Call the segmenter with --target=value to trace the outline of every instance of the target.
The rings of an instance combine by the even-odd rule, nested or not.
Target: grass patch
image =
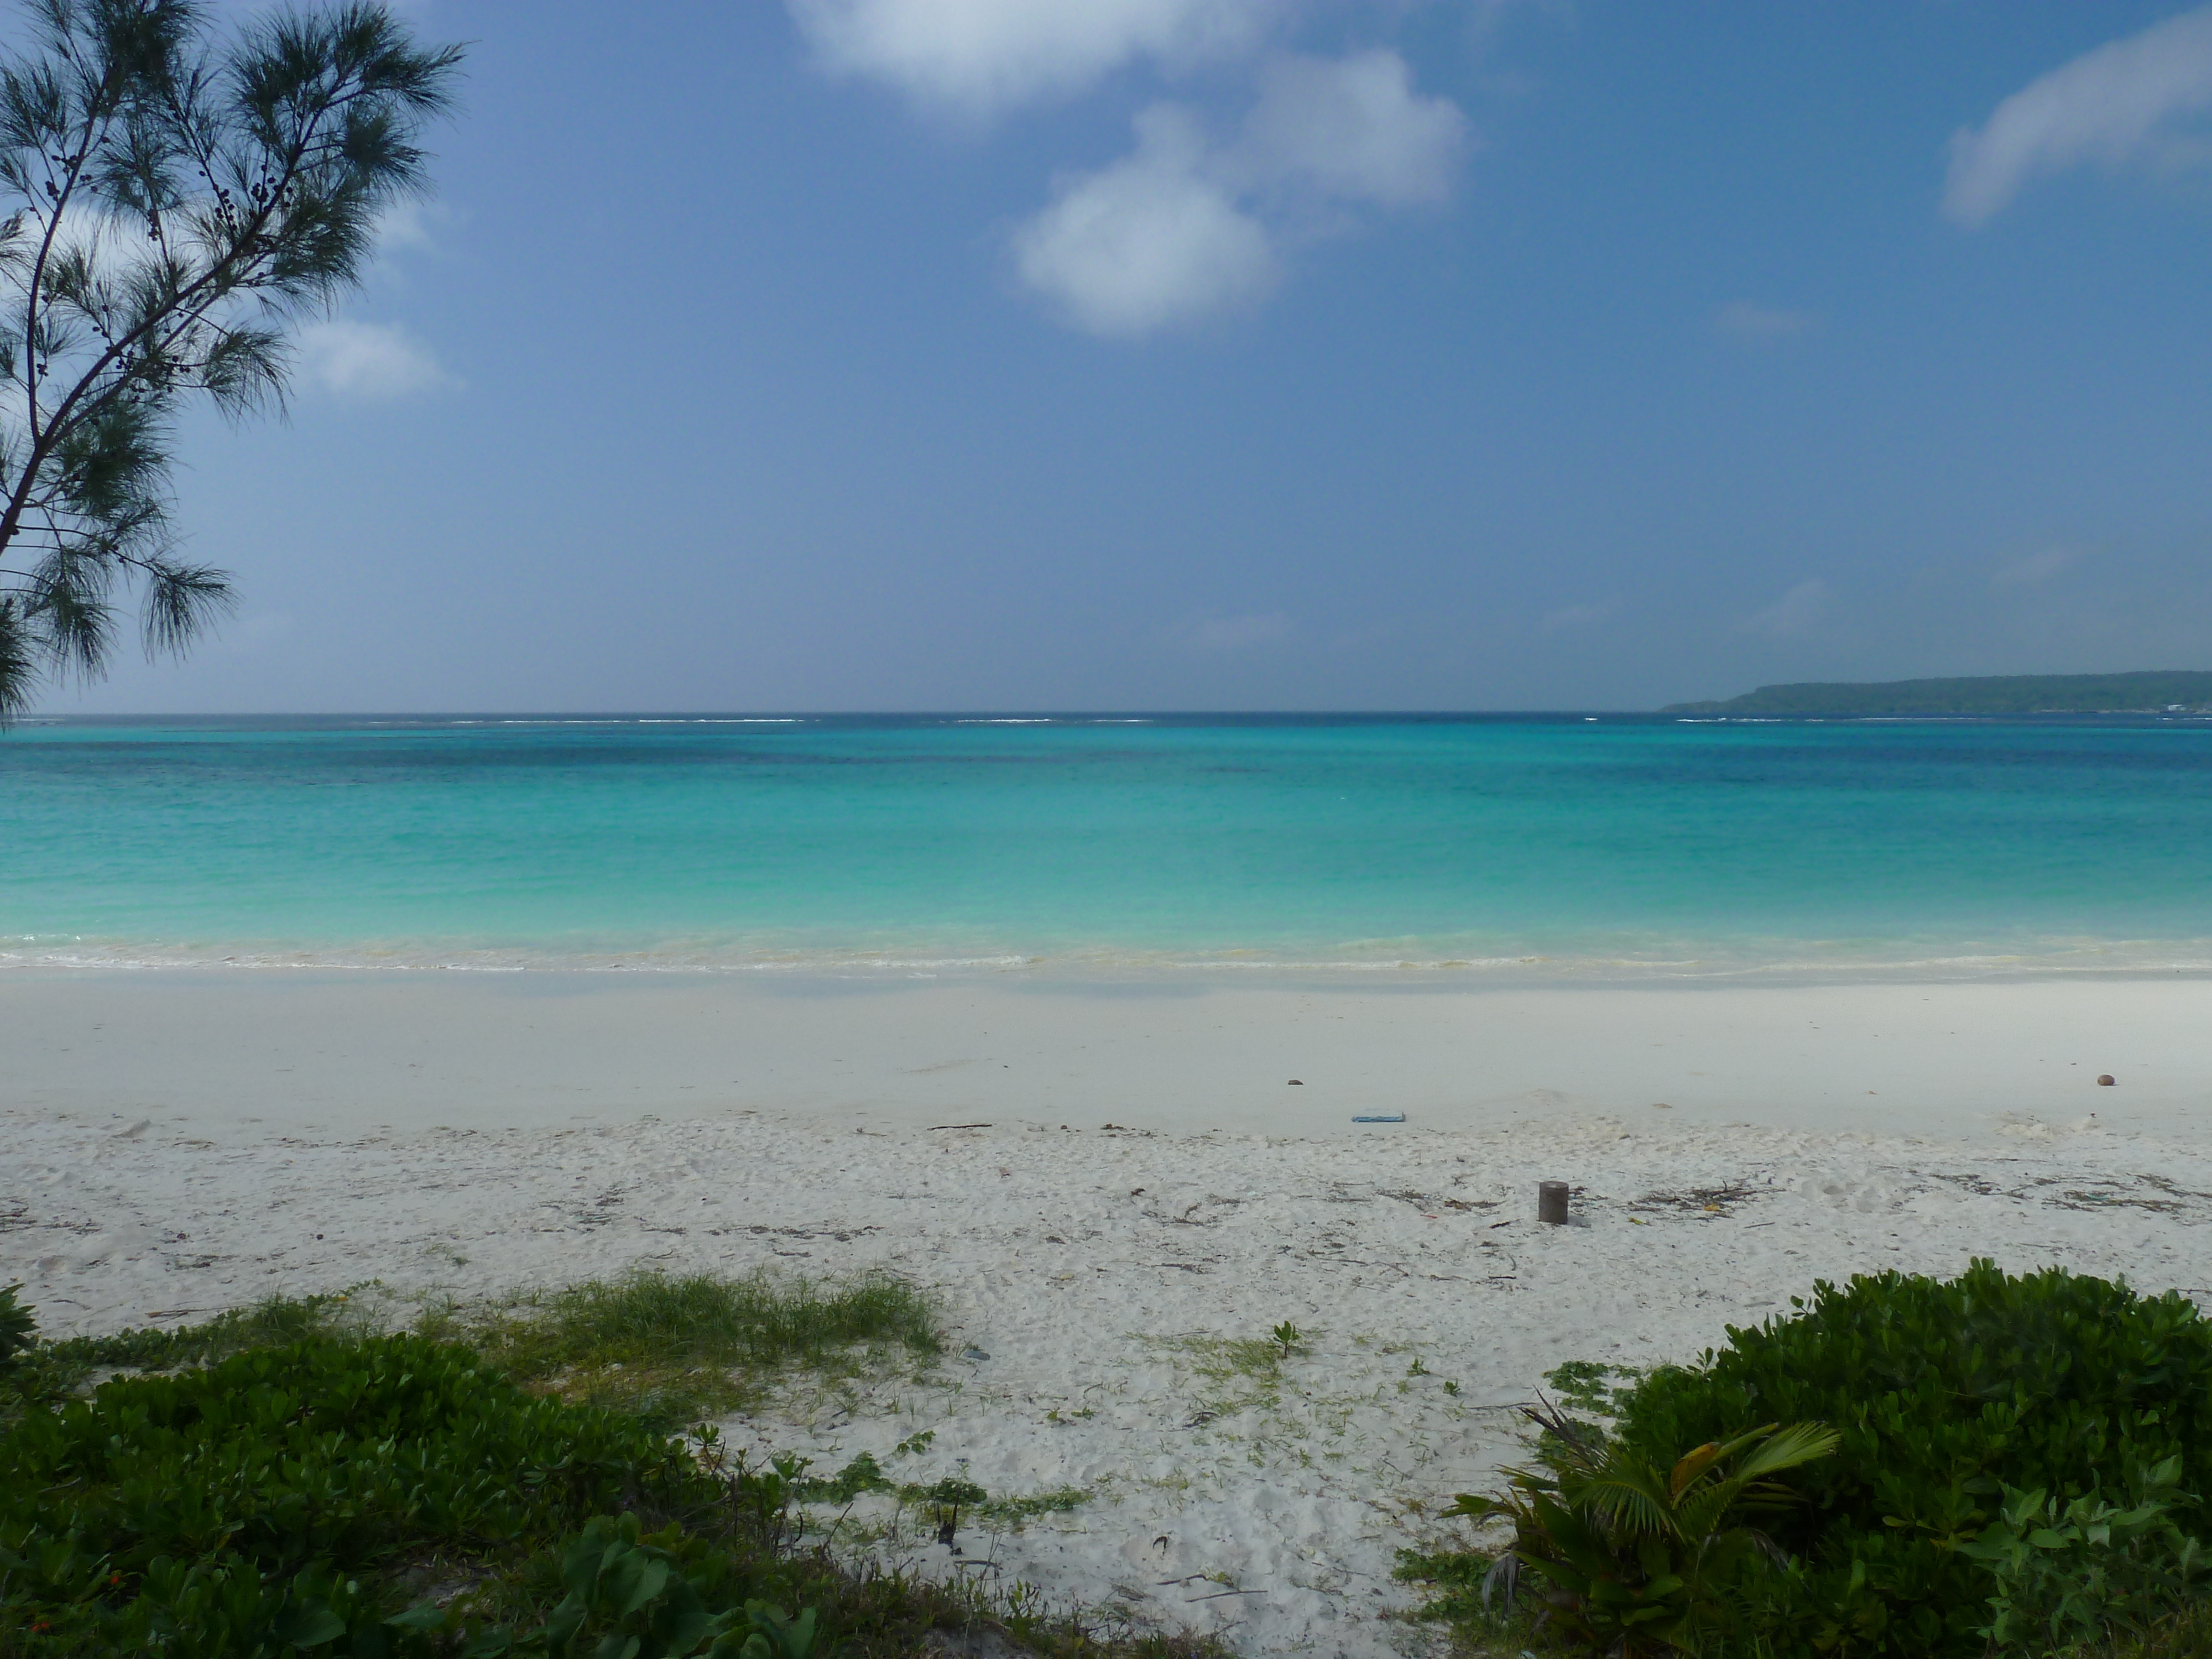
[[[991,1498],[978,1507],[978,1514],[986,1521],[1018,1531],[1024,1522],[1045,1515],[1072,1512],[1091,1501],[1093,1495],[1088,1489],[1065,1486],[1036,1493]]]
[[[1026,1521],[1045,1515],[1070,1512],[1090,1502],[1094,1494],[1085,1488],[1064,1486],[1035,1493],[994,1497],[957,1476],[929,1484],[895,1481],[871,1453],[862,1452],[834,1475],[795,1478],[793,1494],[803,1503],[846,1507],[868,1493],[896,1496],[902,1507],[913,1506],[918,1515],[927,1516],[930,1529],[940,1531],[948,1517],[956,1523],[963,1510],[987,1526],[1019,1532]]]
[[[1147,1346],[1186,1356],[1193,1373],[1214,1382],[1227,1382],[1241,1376],[1272,1385],[1280,1380],[1281,1365],[1289,1348],[1274,1340],[1264,1338],[1234,1339],[1197,1334],[1170,1337],[1139,1336],[1139,1340]]]
[[[659,1425],[675,1427],[757,1405],[778,1374],[796,1366],[832,1378],[882,1367],[896,1349],[921,1359],[936,1357],[943,1346],[933,1311],[925,1295],[904,1281],[884,1274],[829,1285],[757,1273],[743,1278],[639,1273],[522,1298],[495,1310],[450,1310],[418,1323],[417,1329],[468,1343],[519,1381],[570,1401],[627,1410]]]

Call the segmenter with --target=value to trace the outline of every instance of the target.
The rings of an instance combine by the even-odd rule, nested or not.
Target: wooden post
[[[1550,1224],[1565,1224],[1569,1219],[1569,1188],[1566,1182],[1559,1181],[1545,1181],[1539,1183],[1538,1219],[1540,1223]]]

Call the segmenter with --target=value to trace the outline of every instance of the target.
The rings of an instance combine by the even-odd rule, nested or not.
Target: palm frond
[[[1728,1455],[1729,1449],[1717,1442],[1711,1442],[1696,1448],[1679,1459],[1670,1473],[1668,1482],[1670,1496],[1678,1499],[1686,1488]]]
[[[1507,1496],[1493,1501],[1462,1498],[1458,1513],[1508,1517],[1516,1528],[1512,1547],[1499,1558],[1541,1577],[1549,1586],[1547,1616],[1589,1649],[1620,1656],[1701,1650],[1735,1627],[1743,1599],[1759,1594],[1760,1575],[1786,1561],[1769,1535],[1747,1522],[1796,1499],[1774,1474],[1833,1451],[1838,1437],[1820,1425],[1767,1425],[1692,1448],[1664,1465],[1652,1462],[1597,1430],[1541,1405],[1526,1414],[1544,1431],[1538,1469],[1511,1470]]]
[[[1747,1480],[1755,1480],[1831,1455],[1840,1443],[1840,1434],[1822,1423],[1799,1423],[1771,1430],[1759,1443],[1747,1454],[1735,1473]]]
[[[1674,1509],[1659,1472],[1624,1457],[1602,1474],[1575,1482],[1571,1496],[1578,1507],[1586,1508],[1612,1528],[1629,1536],[1671,1535],[1676,1531]]]

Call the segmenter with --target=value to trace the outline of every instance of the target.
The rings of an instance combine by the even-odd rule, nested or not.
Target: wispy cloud
[[[1740,300],[1723,305],[1714,316],[1715,329],[1725,336],[1747,341],[1771,341],[1799,336],[1818,328],[1821,318],[1812,311],[1771,307]]]
[[[297,339],[302,368],[309,380],[334,396],[368,399],[395,398],[458,387],[459,384],[438,362],[431,349],[402,325],[337,319],[312,323],[301,329]]]
[[[1150,58],[1175,67],[1251,51],[1291,9],[1290,0],[787,0],[792,14],[826,69],[891,84],[918,102],[981,118],[1039,99],[1072,95],[1136,60]]]
[[[1611,619],[1618,608],[1615,601],[1609,599],[1597,603],[1574,605],[1553,611],[1543,617],[1540,624],[1542,630],[1547,633],[1595,626]]]
[[[2080,555],[2076,550],[2055,546],[2028,556],[1999,568],[1991,577],[1992,585],[2001,586],[2041,586],[2079,560]]]
[[[1942,207],[1950,218],[1970,228],[1986,222],[2037,175],[2092,161],[2111,167],[2202,159],[2203,147],[2177,130],[2183,122],[2212,109],[2212,5],[2185,13],[2083,54],[2002,100],[1983,127],[1954,134]]]
[[[1798,638],[1809,631],[1829,609],[1833,599],[1832,591],[1824,579],[1812,578],[1796,584],[1774,603],[1744,618],[1739,624],[1739,631],[1774,639]]]
[[[388,204],[379,215],[374,234],[375,250],[380,258],[401,252],[432,251],[436,246],[433,226],[441,226],[449,221],[451,213],[438,203],[404,198]]]
[[[1407,63],[1395,51],[1374,48],[1336,59],[1288,54],[1273,58],[1260,70],[1259,95],[1237,144],[1220,157],[1221,170],[1258,188],[1285,185],[1341,200],[1402,207],[1445,199],[1468,137],[1466,116],[1449,100],[1416,92]]]

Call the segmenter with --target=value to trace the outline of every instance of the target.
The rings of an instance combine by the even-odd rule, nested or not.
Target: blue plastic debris
[[[1352,1116],[1352,1121],[1358,1123],[1401,1123],[1407,1121],[1405,1115],[1401,1113],[1395,1115],[1363,1115]]]

